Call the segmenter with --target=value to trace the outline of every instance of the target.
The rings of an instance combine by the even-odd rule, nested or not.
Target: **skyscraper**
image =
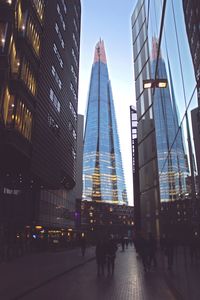
[[[118,133],[113,98],[109,78],[105,51],[104,47],[104,43],[101,39],[97,44],[95,49],[94,60],[92,68],[88,102],[86,121],[84,143],[83,172],[83,199],[92,201],[122,204],[127,204],[127,196],[124,178]]]
[[[179,124],[178,112],[173,89],[173,84],[171,79],[170,66],[168,61],[169,75],[169,86],[164,89],[155,89],[153,101],[154,120],[155,124],[156,140],[157,153],[159,177],[160,197],[160,201],[171,201],[176,199],[179,194],[186,193],[186,185],[187,165],[187,158],[185,154],[182,131],[182,128]],[[167,78],[166,66],[161,54],[158,55],[158,41],[154,36],[152,39],[151,68],[151,78],[154,77],[156,65],[158,66],[157,74],[158,78]],[[171,95],[170,92],[170,86],[171,88]]]
[[[22,232],[27,224],[30,228],[34,224],[39,224],[45,227],[66,227],[69,213],[69,202],[67,196],[68,191],[76,185],[77,129],[78,83],[80,34],[81,5],[79,0],[71,1],[48,1],[44,0],[18,1],[0,1],[0,209],[0,227],[7,228],[12,234],[17,230]],[[16,201],[11,201],[14,197]]]

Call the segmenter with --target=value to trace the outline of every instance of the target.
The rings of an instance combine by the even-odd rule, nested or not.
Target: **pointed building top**
[[[103,63],[107,64],[105,51],[103,39],[102,41],[100,37],[100,41],[97,44],[95,48],[94,60],[94,64],[95,63],[99,61],[103,62]]]

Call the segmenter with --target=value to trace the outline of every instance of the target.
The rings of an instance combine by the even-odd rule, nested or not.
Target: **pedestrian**
[[[166,238],[165,245],[165,254],[167,257],[168,269],[171,270],[173,266],[174,256],[174,240],[171,234],[168,234]]]
[[[116,240],[115,242],[114,238],[110,237],[107,243],[106,248],[106,254],[107,268],[107,272],[109,276],[111,272],[111,274],[112,276],[114,272],[115,264],[116,252],[118,248],[117,245]]]
[[[123,238],[125,239],[126,250],[127,248],[128,250],[129,241],[128,237]]]
[[[82,236],[80,240],[80,243],[81,253],[84,258],[85,255],[86,245],[86,241],[85,236]]]
[[[95,252],[96,256],[97,268],[97,274],[98,276],[103,275],[104,275],[104,268],[106,260],[106,245],[103,239],[100,239],[97,243]]]
[[[122,252],[124,252],[125,248],[125,240],[123,236],[121,238],[121,242]]]
[[[156,253],[157,248],[156,241],[156,240],[151,232],[149,232],[148,235],[147,245],[148,259],[148,269],[152,268],[151,267],[152,261],[155,268],[157,266]]]
[[[148,244],[146,239],[143,233],[138,233],[137,241],[137,245],[138,253],[142,260],[143,268],[144,266],[144,271],[147,272],[148,268]]]

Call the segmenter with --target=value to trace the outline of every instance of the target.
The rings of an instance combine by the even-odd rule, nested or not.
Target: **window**
[[[22,63],[21,74],[21,78],[24,82],[29,90],[32,94],[34,97],[36,94],[36,80],[32,70],[31,69],[30,63],[26,61],[26,59],[24,58]]]
[[[58,125],[50,114],[48,114],[48,125],[51,129],[54,134],[58,137],[59,137],[60,131],[60,129]]]
[[[27,24],[26,34],[34,50],[37,55],[38,56],[39,56],[40,48],[40,36],[38,31],[36,27],[36,26],[31,18],[29,18]]]
[[[78,67],[78,61],[76,57],[74,49],[72,47],[72,56],[73,56],[76,67]]]
[[[32,122],[32,114],[21,99],[18,99],[16,110],[15,119],[15,127],[24,137],[30,141],[31,140]]]
[[[3,118],[4,122],[7,127],[11,127],[13,123],[14,119],[13,110],[14,112],[14,96],[10,94],[8,87],[6,87],[3,98]]]
[[[60,113],[60,103],[57,98],[53,90],[50,88],[50,99],[52,103],[58,112]]]
[[[74,97],[74,100],[77,102],[78,101],[76,92],[74,87],[71,81],[70,83],[70,88]]]
[[[61,33],[59,29],[59,27],[57,23],[55,23],[55,29],[58,35],[62,48],[64,49],[65,46],[64,41],[62,37]]]
[[[75,72],[73,65],[71,65],[71,71],[73,75],[75,82],[76,84],[78,80],[78,79]]]
[[[67,10],[66,4],[65,4],[64,0],[62,0],[62,3],[65,14],[66,14]]]
[[[61,22],[64,30],[65,32],[66,28],[66,27],[63,16],[62,15],[59,4],[57,4],[57,11],[59,15],[60,19]]]
[[[33,0],[33,3],[38,16],[41,23],[43,21],[44,9],[44,0]]]
[[[75,46],[77,53],[79,49],[78,46],[78,45],[75,34],[73,32],[73,39]]]
[[[16,49],[15,43],[13,41],[11,45],[10,58],[10,66],[12,75],[17,75],[18,77],[19,72],[20,62]],[[12,36],[11,39],[12,40],[13,40]]]
[[[69,102],[69,106],[75,120],[77,121],[77,114],[71,102]]]
[[[0,52],[4,52],[6,42],[6,38],[7,32],[8,24],[4,22],[0,22]]]
[[[58,50],[56,45],[55,44],[54,42],[53,47],[54,53],[55,53],[61,67],[62,69],[63,67],[63,62],[61,58],[61,56]]]
[[[60,89],[60,91],[62,87],[62,83],[57,72],[56,71],[55,67],[53,66],[52,65],[52,69],[51,69],[53,77],[54,77],[56,82],[58,85],[58,86]]]

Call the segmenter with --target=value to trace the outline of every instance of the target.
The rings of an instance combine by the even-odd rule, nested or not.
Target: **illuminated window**
[[[6,41],[7,30],[8,24],[3,22],[0,22],[0,52],[4,52]]]
[[[75,120],[77,121],[77,114],[71,102],[69,102],[69,106],[71,111],[73,115]]]
[[[24,137],[30,141],[31,140],[32,122],[32,114],[28,108],[26,106],[22,100],[18,100],[16,109],[15,122],[15,129],[17,129]]]
[[[33,95],[34,97],[36,94],[36,80],[30,65],[24,58],[23,61],[21,71],[21,78],[24,82],[29,90]]]
[[[8,87],[6,87],[3,98],[3,120],[6,126],[9,127],[11,126],[14,120],[14,114],[13,116],[14,106],[14,96],[10,94]]]
[[[74,100],[77,102],[78,101],[77,94],[73,85],[71,81],[70,84],[70,88],[74,97]]]
[[[30,16],[27,23],[27,28],[26,33],[27,37],[29,40],[36,54],[39,56],[40,50],[40,36],[37,28],[36,27],[36,26]]]
[[[75,81],[77,84],[78,79],[76,75],[76,73],[74,69],[73,65],[71,65],[71,71]]]
[[[43,21],[44,11],[44,0],[33,0],[33,3],[35,8],[40,21],[42,22]]]
[[[12,42],[10,54],[10,63],[11,73],[14,75],[18,75],[19,71],[20,63],[19,58],[17,54],[16,47],[14,42]]]

